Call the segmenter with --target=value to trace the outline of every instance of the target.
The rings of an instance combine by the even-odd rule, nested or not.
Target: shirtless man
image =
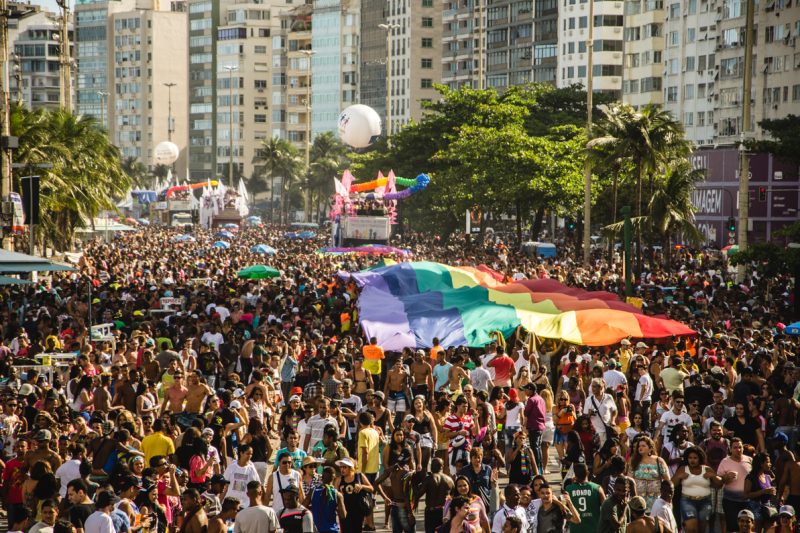
[[[449,370],[448,379],[448,384],[450,392],[454,394],[461,394],[461,385],[463,379],[469,381],[470,377],[470,372],[463,368],[464,362],[462,355],[456,354],[451,359],[452,366]]]
[[[409,375],[404,366],[402,359],[398,358],[392,367],[388,372],[385,387],[385,392],[387,399],[387,407],[390,412],[396,413],[396,420],[402,420],[402,415],[406,412],[408,404],[408,381]]]
[[[198,374],[194,372],[188,376],[188,387],[187,389],[185,411],[191,414],[202,414],[204,405],[205,399],[214,393],[206,384],[202,383]]]
[[[414,359],[410,367],[412,379],[412,394],[414,397],[421,395],[432,401],[433,399],[434,384],[432,374],[432,368],[430,364],[424,360],[425,354],[423,350],[417,350],[414,355]]]
[[[792,506],[796,509],[800,508],[800,461],[791,461],[786,463],[778,485],[778,490],[777,495],[784,498],[784,503]],[[787,486],[789,490],[787,496],[783,496]]]
[[[401,530],[405,532],[414,531],[414,519],[411,504],[412,492],[415,484],[408,482],[414,472],[409,466],[412,457],[408,450],[403,450],[393,466],[387,469],[377,479],[374,486],[379,486],[388,479],[391,483],[387,494],[391,501],[392,524],[401,524]]]
[[[239,500],[237,499],[229,497],[224,499],[221,505],[221,511],[216,514],[211,514],[208,519],[208,533],[227,533],[227,521],[233,521],[241,506]]]
[[[165,396],[161,411],[162,416],[168,409],[172,413],[179,413],[184,412],[184,402],[188,394],[188,390],[183,384],[183,372],[179,370],[173,375],[174,381],[172,385],[165,391]]]
[[[639,496],[635,496],[630,500],[629,507],[631,514],[631,519],[626,528],[626,533],[654,533],[658,532],[669,533],[678,533],[672,531],[669,525],[659,518],[646,515],[647,504],[643,497]],[[659,521],[658,525],[655,520]]]
[[[417,504],[423,495],[427,493],[426,504],[424,514],[426,532],[431,532],[436,530],[443,522],[443,518],[442,511],[446,500],[454,486],[454,482],[449,476],[442,472],[443,466],[443,460],[437,457],[432,459],[431,464],[431,474],[425,478],[415,496],[415,501]]]
[[[187,488],[181,495],[181,499],[182,507],[184,511],[182,517],[182,525],[180,528],[181,533],[206,533],[209,525],[207,516],[203,507],[203,501],[197,489],[193,488]]]

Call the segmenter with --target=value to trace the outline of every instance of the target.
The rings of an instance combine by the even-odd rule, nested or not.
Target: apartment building
[[[698,145],[708,144],[713,140],[715,119],[717,71],[717,13],[714,0],[686,0],[680,1],[664,0],[663,91],[663,105],[675,118],[683,123],[687,137]]]
[[[193,122],[191,135],[207,139],[208,132],[214,131],[213,138],[204,142],[198,151],[202,154],[208,154],[208,141],[214,146],[212,177],[222,177],[226,184],[230,176],[229,169],[232,162],[234,186],[240,176],[250,177],[253,171],[253,158],[261,141],[272,136],[270,109],[274,112],[280,107],[278,102],[270,102],[270,87],[281,87],[282,61],[281,57],[284,40],[281,34],[281,18],[278,6],[255,1],[235,1],[231,0],[221,7],[216,28],[214,56],[209,63],[214,72],[203,76],[214,78],[212,98],[202,97],[203,103],[193,101],[195,112],[200,111],[205,118]],[[277,50],[278,60],[273,56]]]
[[[306,142],[312,142],[310,137],[312,93],[312,56],[317,51],[312,51],[312,5],[305,4],[290,9],[281,14],[281,25],[284,35],[284,44],[273,52],[275,57],[281,57],[284,69],[280,75],[282,84],[273,86],[273,103],[281,96],[281,104],[279,108],[273,107],[273,112],[281,111],[280,121],[273,124],[273,136],[279,136],[288,140],[304,151],[306,147]],[[342,67],[352,68],[354,63]]]
[[[437,99],[438,93],[432,86],[442,80],[442,4],[433,0],[390,0],[386,2],[374,0],[362,0],[361,19],[361,51],[359,60],[361,64],[360,95],[359,101],[374,108],[383,115],[386,125],[386,86],[390,84],[390,97],[391,107],[389,111],[392,131],[397,131],[412,119],[419,120],[423,113],[422,102]],[[386,80],[387,41],[391,49],[390,80]],[[379,24],[389,24],[389,30],[380,28]],[[387,40],[386,30],[390,32]]]
[[[24,11],[20,8],[16,17],[9,18],[8,39],[13,52],[10,56],[11,66],[9,77],[10,96],[12,100],[21,102],[29,109],[48,108],[53,109],[59,107],[61,94],[60,63],[60,50],[61,15],[43,9],[39,6],[26,6]],[[70,47],[70,58],[74,57],[73,26],[70,21],[68,28]],[[75,70],[72,69],[73,77],[71,101],[74,102],[75,78]]]
[[[313,6],[312,48],[314,52],[312,63],[312,125],[312,138],[323,132],[336,132],[338,124],[338,117],[343,109],[357,102],[359,83],[359,61],[361,0],[315,0]]]
[[[664,27],[665,19],[664,0],[626,0],[624,4],[624,29],[623,34],[624,44],[622,100],[638,109],[649,104],[663,106],[664,48]]]
[[[592,65],[593,91],[611,94],[615,99],[622,99],[624,3],[620,1],[595,1],[593,8],[593,33],[592,40],[593,52]],[[560,51],[557,72],[557,86],[563,87],[575,84],[587,85],[589,22],[589,3],[584,0],[560,0],[561,8],[558,13],[558,36],[556,49]],[[554,58],[551,63],[555,66]]]

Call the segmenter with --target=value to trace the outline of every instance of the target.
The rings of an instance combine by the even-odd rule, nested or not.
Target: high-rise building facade
[[[58,108],[61,103],[60,53],[61,49],[61,15],[44,10],[37,6],[26,6],[30,8],[9,20],[8,34],[13,53],[10,57],[11,67],[9,78],[10,96],[12,100],[22,102],[28,109],[49,108]],[[74,58],[73,25],[68,23],[70,50],[69,58]],[[71,102],[74,102],[75,69],[71,68],[73,77]]]
[[[423,102],[437,99],[438,93],[432,86],[442,80],[442,4],[433,0],[390,0],[384,3],[373,0],[362,0],[361,27],[361,65],[360,102],[373,107],[386,118],[386,86],[390,86],[390,108],[388,116],[393,133],[413,119],[419,120],[423,113]],[[391,61],[387,79],[386,61],[390,55]]]
[[[718,31],[716,4],[708,0],[686,0],[680,1],[664,0],[664,36],[662,101],[665,108],[685,127],[687,138],[699,145],[710,143],[714,135],[715,110],[716,104],[717,65]]]
[[[624,26],[624,60],[623,67],[622,100],[638,109],[649,104],[661,106],[664,102],[663,95],[664,37],[664,21],[665,17],[664,0],[626,0],[624,4],[625,11]]]
[[[160,142],[170,140],[178,146],[181,154],[173,166],[181,180],[186,174],[188,127],[186,118],[188,66],[186,12],[172,11],[172,7],[180,7],[179,3],[152,3],[149,9],[144,9],[141,0],[136,9],[110,14],[108,20],[108,36],[109,82],[106,99],[108,111],[108,129],[112,142],[120,148],[123,157],[137,159],[150,168],[156,167],[155,148]]]
[[[480,28],[480,15],[476,0],[452,0],[444,4],[442,15],[442,83],[454,90],[464,87],[478,88],[485,83],[480,71],[482,64],[478,43],[481,39],[485,28]],[[530,42],[530,33],[527,38]]]
[[[321,132],[336,132],[339,115],[344,108],[355,103],[358,95],[360,58],[359,49],[361,0],[315,0],[313,6],[312,48],[314,52],[312,63],[312,138]]]

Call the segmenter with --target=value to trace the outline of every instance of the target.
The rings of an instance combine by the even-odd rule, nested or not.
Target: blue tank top
[[[314,519],[315,526],[320,533],[324,533],[339,532],[339,527],[337,517],[337,501],[335,489],[322,486],[315,488],[312,495],[311,504],[312,515]],[[329,490],[333,497],[329,498]]]

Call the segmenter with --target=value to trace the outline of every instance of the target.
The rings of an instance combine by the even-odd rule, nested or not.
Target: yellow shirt
[[[358,449],[357,453],[358,461],[357,467],[360,468],[364,464],[362,447],[367,449],[366,466],[366,470],[362,473],[369,474],[377,473],[379,469],[379,435],[376,429],[370,428],[366,428],[358,432]]]
[[[156,432],[147,436],[142,440],[141,447],[142,452],[145,454],[145,467],[149,467],[151,458],[157,456],[168,456],[175,453],[175,448],[174,443],[171,438],[165,435],[161,432]]]
[[[627,373],[630,360],[632,356],[632,350],[624,348],[619,351],[619,362],[621,366],[623,373]]]

